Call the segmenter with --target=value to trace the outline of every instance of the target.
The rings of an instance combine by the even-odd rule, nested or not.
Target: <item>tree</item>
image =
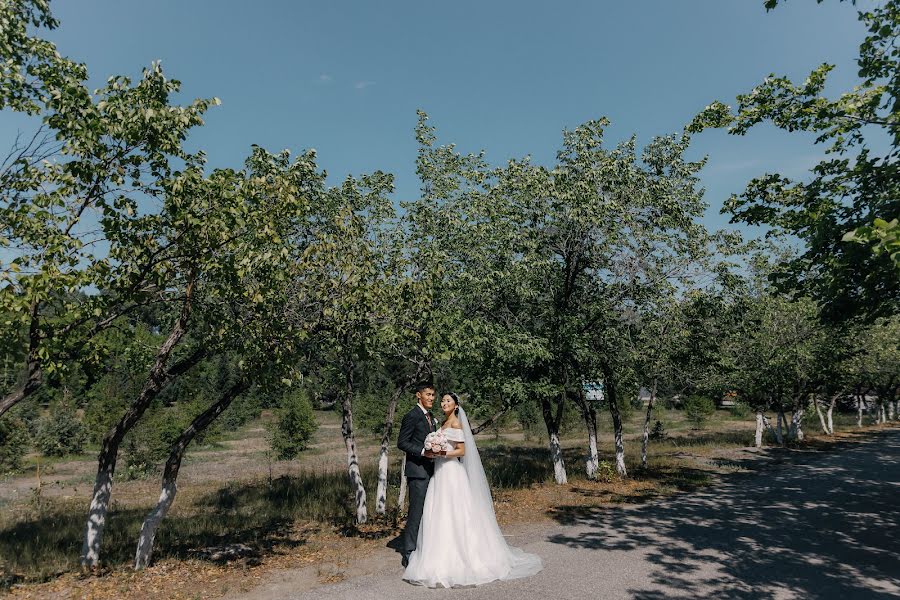
[[[357,367],[367,359],[377,355],[379,330],[384,326],[393,307],[389,304],[391,227],[393,209],[386,197],[393,189],[392,176],[379,172],[356,179],[348,177],[341,186],[328,190],[327,200],[336,210],[324,224],[322,237],[316,247],[310,249],[310,266],[302,275],[314,289],[310,297],[322,307],[316,334],[320,362],[327,370],[338,392],[342,415],[342,431],[347,453],[348,473],[355,492],[357,524],[367,522],[366,493],[360,473],[353,423],[353,404],[357,391],[355,379]]]
[[[272,424],[270,432],[271,440],[271,448],[279,460],[287,460],[295,458],[302,450],[306,449],[311,438],[316,429],[316,424],[311,404],[307,395],[303,390],[292,389],[284,394],[282,401],[276,413],[276,421]]]
[[[761,447],[764,428],[771,430],[781,445],[786,434],[797,439],[803,439],[802,420],[811,396],[820,391],[823,375],[822,356],[816,353],[827,344],[825,329],[819,318],[819,306],[809,298],[793,299],[778,295],[768,278],[779,255],[756,254],[751,260],[750,271],[743,284],[732,289],[734,296],[722,308],[723,345],[722,388],[736,392],[738,400],[744,402],[754,410],[757,422],[756,445]],[[775,409],[778,426],[771,428],[765,412]],[[789,424],[785,413],[792,415]]]
[[[210,196],[218,216],[201,222],[213,239],[226,239],[228,244],[207,249],[208,254],[196,259],[195,272],[203,272],[202,285],[197,289],[191,342],[202,346],[207,353],[219,353],[234,357],[237,362],[237,372],[206,409],[196,416],[172,444],[164,469],[159,500],[144,522],[137,545],[135,567],[142,568],[149,564],[156,531],[175,499],[179,469],[185,452],[190,443],[207,429],[236,399],[253,385],[272,386],[274,382],[291,386],[291,375],[306,350],[308,335],[321,315],[320,306],[298,302],[296,283],[312,271],[310,255],[319,242],[320,211],[329,204],[319,202],[324,177],[318,170],[311,151],[292,159],[287,150],[275,155],[255,146],[241,174],[226,173],[237,182],[234,196]],[[138,398],[124,418],[139,409]]]
[[[187,169],[167,183],[164,200],[159,212],[146,215],[144,228],[128,234],[145,240],[147,253],[164,252],[169,257],[160,275],[166,277],[163,297],[171,311],[161,327],[158,345],[140,392],[102,440],[96,480],[82,550],[82,565],[93,568],[99,561],[100,535],[105,524],[119,445],[165,387],[236,337],[240,339],[243,326],[241,308],[248,303],[264,304],[270,289],[275,293],[282,287],[269,285],[273,281],[286,281],[292,240],[298,221],[302,222],[315,204],[313,196],[322,179],[309,152],[284,168],[290,157],[285,153],[275,156],[255,147],[244,173],[222,168],[205,177],[199,167]],[[125,249],[113,246],[112,257]],[[277,169],[282,167],[286,174],[279,175]]]
[[[81,453],[86,441],[86,430],[77,416],[75,408],[70,398],[65,397],[50,407],[48,415],[40,421],[38,433],[35,440],[35,445],[44,456],[62,456]]]
[[[27,35],[29,25],[51,29],[57,25],[45,0],[15,0],[0,6],[4,26],[0,39],[0,62],[4,77],[0,86],[0,107],[42,117],[43,125],[27,142],[18,138],[0,168],[0,246],[11,259],[0,261],[0,311],[7,319],[2,331],[3,343],[22,344],[22,377],[0,397],[0,416],[39,388],[43,374],[64,369],[67,363],[90,356],[92,339],[124,315],[156,302],[165,285],[171,240],[151,239],[146,230],[153,217],[142,214],[142,204],[164,196],[180,177],[172,163],[188,172],[198,169],[203,157],[186,154],[181,145],[189,129],[202,123],[202,115],[217,99],[200,99],[187,106],[172,105],[169,98],[179,90],[180,82],[166,79],[157,63],[147,70],[135,85],[126,77],[112,77],[95,97],[87,88],[87,68],[59,55],[52,43]],[[82,296],[82,289],[103,289],[106,293]]]
[[[900,49],[895,41],[900,32],[900,2],[889,0],[871,10],[858,12],[869,33],[861,44],[857,61],[861,83],[833,100],[825,96],[827,77],[834,65],[822,64],[799,86],[787,78],[772,75],[749,93],[738,97],[736,112],[719,101],[708,106],[689,127],[695,132],[707,127],[727,127],[730,134],[742,135],[759,123],[770,123],[783,130],[810,132],[816,136],[816,143],[830,143],[826,150],[827,157],[813,168],[809,182],[794,181],[779,174],[769,174],[753,179],[741,195],[732,197],[724,207],[732,213],[732,221],[766,225],[772,232],[794,235],[806,245],[803,251],[772,276],[782,290],[811,294],[820,304],[826,317],[839,320],[862,314],[869,318],[895,313],[900,305],[900,270],[896,269],[896,227],[889,224],[900,215],[900,178],[897,171],[900,143]],[[863,246],[845,240],[881,240],[877,247],[885,251],[873,252]],[[778,0],[766,0],[767,10],[776,7]],[[886,138],[889,146],[881,152],[879,145]]]

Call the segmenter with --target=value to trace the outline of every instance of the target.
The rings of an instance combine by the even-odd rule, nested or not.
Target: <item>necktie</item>
[[[431,414],[426,412],[425,415],[430,428],[432,431],[434,427],[433,426]]]

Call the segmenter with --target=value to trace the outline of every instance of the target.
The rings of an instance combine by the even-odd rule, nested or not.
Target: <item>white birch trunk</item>
[[[857,396],[857,427],[863,427],[863,401],[861,396]]]
[[[353,387],[352,376],[348,370],[345,390],[342,401],[342,435],[346,446],[348,471],[351,482],[355,492],[356,514],[356,523],[361,524],[367,521],[366,493],[360,471],[353,428],[352,409]]]
[[[388,453],[387,448],[383,445],[379,453],[378,468],[378,479],[376,493],[376,501],[375,514],[386,514],[387,494],[388,458]]]
[[[595,428],[589,428],[588,436],[589,446],[589,454],[586,463],[586,473],[589,480],[595,480],[597,476],[597,472],[599,467],[599,461],[596,432]]]
[[[403,513],[404,512],[404,504],[406,499],[407,489],[407,478],[405,472],[406,460],[406,455],[404,452],[400,469],[401,469],[401,479],[397,506],[398,512]]]
[[[597,446],[596,412],[593,406],[586,398],[583,389],[572,393],[572,399],[580,409],[586,428],[588,435],[588,453],[585,464],[586,474],[589,480],[595,480],[599,466],[599,458]]]
[[[756,415],[755,445],[758,449],[762,447],[763,434],[764,428],[764,417],[761,412],[757,412]]]
[[[88,518],[84,535],[81,557],[82,568],[94,568],[99,565],[101,536],[106,522],[112,486],[112,478],[115,468],[115,462],[114,457],[111,464],[103,460],[101,455],[101,464],[96,478],[89,510]]]
[[[802,428],[803,408],[801,407],[794,411],[792,415],[791,426],[791,437],[798,441],[803,441],[805,436]]]
[[[887,421],[886,415],[885,404],[883,401],[879,401],[879,411],[880,423],[886,423]]]
[[[557,484],[567,484],[567,475],[562,454],[559,433],[554,431],[549,434],[549,444],[554,470],[555,480]]]
[[[554,470],[554,475],[556,483],[560,485],[567,483],[567,475],[559,437],[559,425],[562,419],[562,411],[565,404],[565,394],[557,401],[556,410],[556,415],[554,416],[552,407],[548,398],[542,396],[541,401],[542,413],[547,430],[552,463]]]
[[[376,494],[376,505],[375,510],[376,514],[385,514],[387,502],[387,485],[389,461],[388,458],[388,450],[392,432],[397,403],[400,397],[409,384],[418,379],[421,371],[417,370],[412,380],[408,380],[396,388],[389,402],[384,423],[378,465],[378,478]]]
[[[642,436],[641,459],[641,467],[646,469],[648,461],[647,457],[648,452],[650,429],[650,423],[652,419],[652,412],[656,394],[657,384],[656,380],[654,380],[650,392],[650,396],[644,422]]]
[[[823,432],[827,435],[831,433],[826,422],[825,415],[823,414],[821,406],[818,398],[814,398],[813,401]]]
[[[168,361],[175,347],[184,335],[187,322],[191,311],[191,302],[194,282],[190,281],[186,288],[186,297],[179,316],[166,339],[157,351],[156,358],[140,393],[128,410],[107,433],[102,442],[98,462],[98,468],[83,537],[83,542],[80,560],[82,569],[93,569],[99,566],[101,539],[108,511],[118,451],[120,445],[127,432],[131,430],[163,388],[176,374],[186,372],[204,356],[203,351],[198,351],[167,370]]]
[[[836,402],[836,398],[832,400],[826,413],[827,421],[828,431],[830,435],[834,435],[833,413],[835,406]]]
[[[186,449],[196,436],[207,429],[230,405],[234,399],[248,388],[248,381],[241,379],[226,390],[218,400],[199,415],[185,428],[172,446],[164,468],[159,499],[157,505],[145,519],[142,526],[136,551],[134,568],[139,571],[150,564],[156,533],[160,524],[167,514],[175,499],[177,492],[177,479]]]
[[[894,400],[889,403],[889,420],[895,420],[898,416],[897,408],[898,402],[897,400]]]
[[[627,477],[627,471],[624,458],[625,454],[623,428],[622,422],[618,407],[613,398],[610,398],[609,405],[610,405],[613,419],[614,431],[615,461],[616,472],[623,477]]]
[[[141,570],[149,565],[155,539],[155,534],[160,524],[168,512],[174,501],[177,491],[177,485],[175,480],[163,482],[160,496],[157,505],[146,518],[142,526],[136,552],[134,569]]]
[[[356,509],[356,523],[361,524],[367,522],[366,494],[359,467],[354,438],[352,434],[345,437],[345,442],[347,451],[348,469],[351,481],[355,489]]]

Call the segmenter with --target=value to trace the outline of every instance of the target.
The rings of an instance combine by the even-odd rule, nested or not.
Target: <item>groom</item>
[[[424,451],[424,443],[427,435],[436,430],[436,424],[431,412],[435,396],[435,387],[429,383],[421,383],[416,388],[416,396],[417,404],[403,418],[398,436],[397,447],[406,453],[405,474],[408,482],[409,506],[407,521],[403,536],[402,565],[407,566],[410,554],[415,549],[423,510],[425,497],[429,482],[434,472],[433,453]]]

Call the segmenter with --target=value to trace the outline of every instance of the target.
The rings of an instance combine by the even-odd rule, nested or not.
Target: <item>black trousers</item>
[[[411,552],[415,550],[421,521],[423,513],[424,503],[429,482],[429,478],[409,478],[407,481],[409,497],[409,506],[408,515],[403,538],[404,556],[408,556]]]

